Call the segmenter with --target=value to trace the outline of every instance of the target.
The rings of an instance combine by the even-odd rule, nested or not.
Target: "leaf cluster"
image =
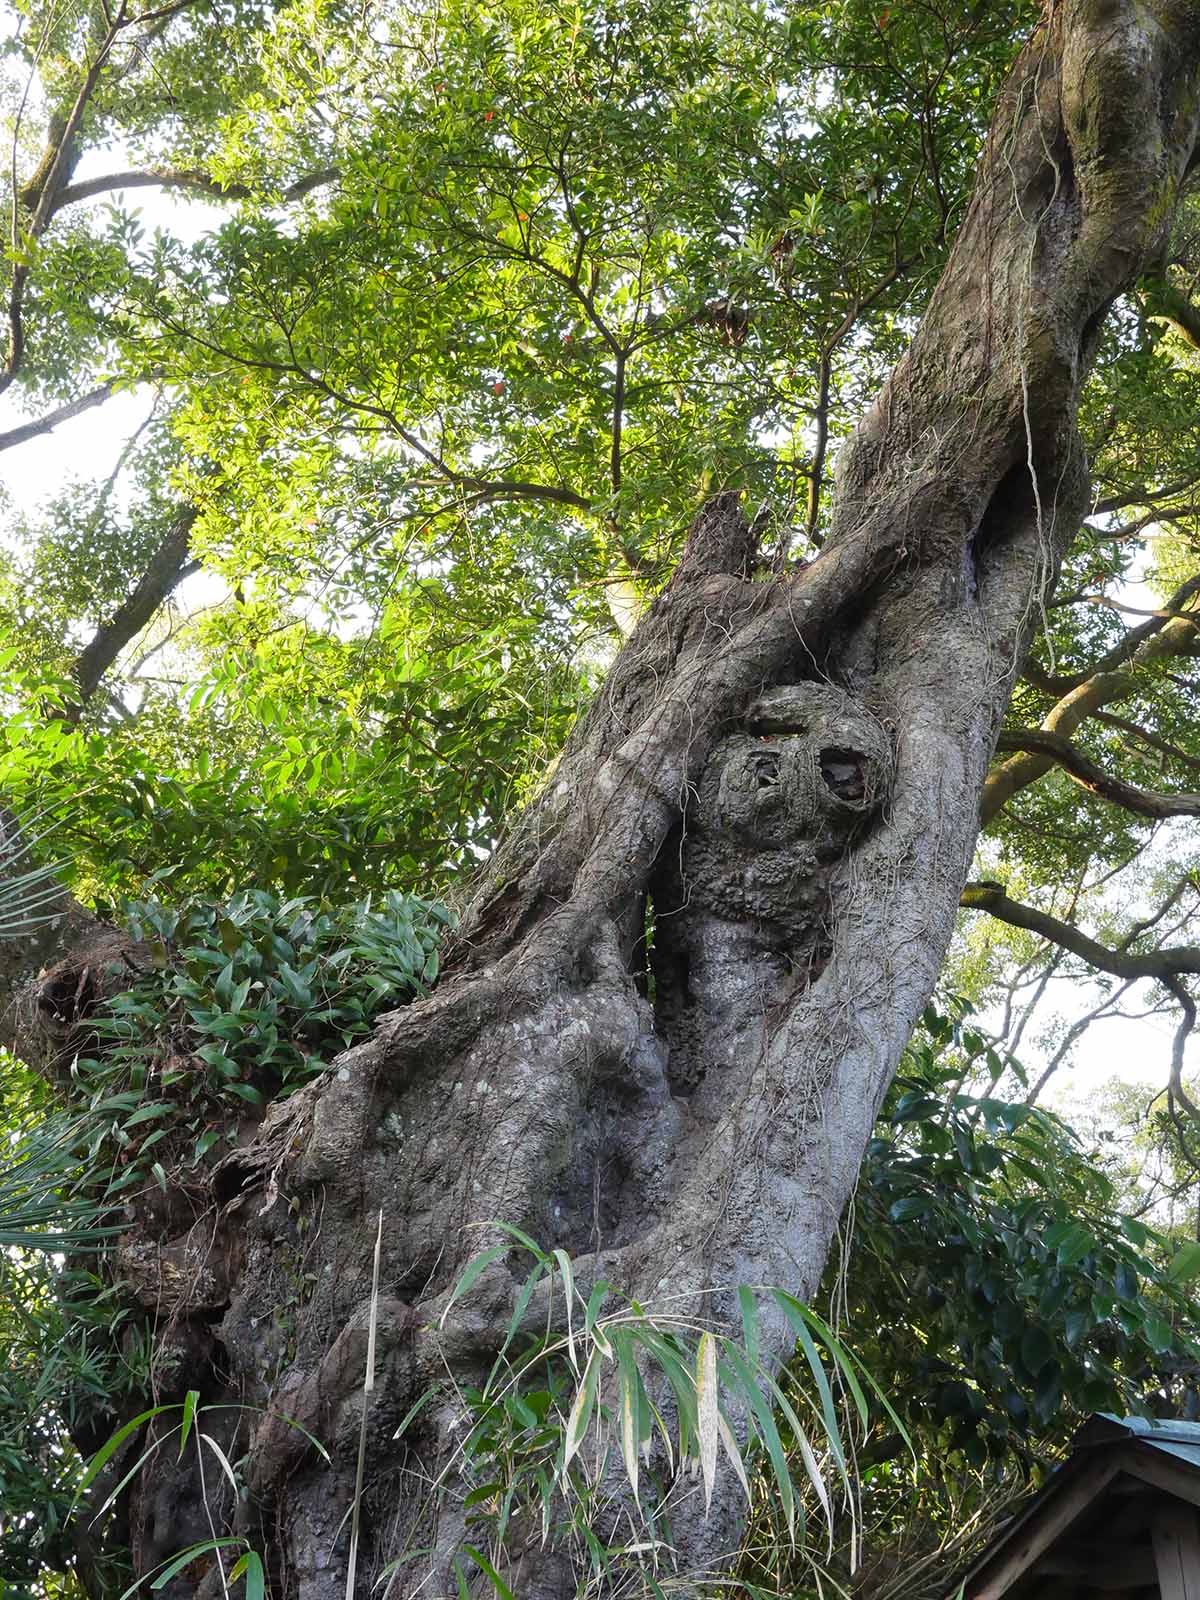
[[[226,902],[200,901],[179,909],[148,901],[130,905],[127,922],[145,962],[130,984],[88,1022],[93,1042],[72,1067],[76,1096],[110,1123],[126,1165],[136,1152],[135,1170],[141,1170],[160,1141],[177,1148],[182,1123],[195,1165],[236,1133],[237,1119],[322,1072],[333,1055],[364,1036],[379,1010],[408,1002],[436,978],[438,943],[449,917],[439,904],[393,892],[336,911],[301,897],[283,901],[264,890],[250,890]],[[154,1172],[165,1188],[166,1174],[156,1155]]]
[[[1200,1273],[1200,1250],[1192,1243],[1179,1247],[1137,1218],[1120,1212],[1113,1181],[1068,1125],[1048,1110],[997,1095],[995,1084],[1004,1066],[973,1028],[931,1009],[892,1091],[868,1153],[857,1203],[848,1289],[853,1322],[869,1326],[878,1306],[892,1307],[864,1356],[882,1361],[890,1391],[923,1449],[962,1458],[972,1468],[1009,1460],[1034,1462],[1045,1439],[1060,1435],[1070,1420],[1097,1410],[1138,1411],[1182,1403],[1176,1373],[1194,1370],[1200,1351],[1192,1282]],[[983,1093],[970,1087],[983,1074]]]

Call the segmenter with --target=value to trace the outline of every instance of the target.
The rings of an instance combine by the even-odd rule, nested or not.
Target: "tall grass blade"
[[[265,1600],[265,1574],[261,1557],[256,1551],[247,1550],[239,1559],[230,1573],[230,1583],[241,1577],[245,1576],[245,1600]]]
[[[567,1344],[569,1357],[572,1368],[578,1373],[578,1364],[576,1355],[573,1316],[575,1294],[573,1268],[569,1255],[562,1248],[555,1248],[553,1254],[562,1274],[566,1304],[567,1324]]]
[[[383,1218],[384,1214],[381,1207],[379,1214],[373,1261],[373,1274],[368,1323],[368,1340],[363,1389],[363,1403],[360,1424],[347,1570],[346,1600],[354,1600],[366,1453],[369,1398],[374,1388],[377,1325]]]
[[[475,1255],[467,1264],[452,1290],[450,1296],[439,1320],[439,1327],[443,1327],[452,1307],[463,1295],[467,1293],[487,1266],[508,1254],[509,1246],[496,1244]]]
[[[770,1461],[776,1489],[783,1507],[791,1540],[794,1546],[796,1539],[796,1501],[786,1455],[770,1408],[763,1396],[755,1378],[737,1349],[731,1345],[726,1348],[726,1358],[739,1380],[739,1388],[752,1410]]]
[[[589,1425],[596,1398],[601,1358],[599,1348],[594,1348],[591,1353],[569,1415],[564,1446],[563,1471],[564,1480],[570,1462],[581,1446]]]
[[[472,1545],[464,1543],[462,1547],[463,1551],[489,1580],[500,1600],[515,1600],[513,1592],[500,1576],[490,1561]]]
[[[705,1500],[705,1516],[709,1514],[717,1464],[719,1404],[717,1363],[717,1341],[712,1333],[705,1331],[700,1338],[697,1353],[696,1370],[697,1430],[699,1455]]]
[[[718,1410],[717,1425],[721,1441],[745,1495],[748,1506],[753,1504],[750,1486],[742,1457],[735,1438],[724,1415]]]

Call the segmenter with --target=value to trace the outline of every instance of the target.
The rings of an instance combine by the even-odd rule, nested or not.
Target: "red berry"
[[[498,381],[493,384],[493,392],[498,396],[504,394],[505,386],[502,381]]]

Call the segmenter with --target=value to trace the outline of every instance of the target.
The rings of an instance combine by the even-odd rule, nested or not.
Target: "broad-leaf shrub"
[[[439,940],[450,918],[438,903],[392,891],[340,907],[253,890],[224,901],[201,899],[177,908],[149,899],[129,906],[126,926],[139,943],[128,985],[88,1021],[87,1052],[73,1063],[74,1139],[63,1117],[33,1135],[0,1177],[0,1224],[1,1239],[37,1245],[36,1228],[54,1227],[51,1242],[77,1251],[89,1223],[108,1219],[96,1197],[168,1180],[166,1168],[217,1156],[253,1108],[320,1073],[340,1050],[364,1036],[378,1012],[410,1001],[437,977]],[[0,1600],[42,1600],[75,1558],[68,1516],[84,1470],[77,1445],[88,1451],[103,1443],[129,1395],[144,1393],[150,1349],[138,1312],[106,1277],[98,1254],[72,1255],[64,1266],[50,1256],[0,1253]],[[128,1577],[114,1552],[111,1565],[114,1597]],[[10,1071],[20,1082],[35,1081],[19,1062]],[[45,1085],[31,1091],[41,1107]]]
[[[1002,1096],[998,1087],[1005,1066],[976,1031],[930,1009],[906,1056],[868,1151],[858,1197],[850,1278],[850,1320],[859,1338],[878,1325],[879,1349],[864,1348],[912,1429],[940,1454],[959,1451],[969,1465],[1036,1457],[1040,1441],[1060,1435],[1094,1409],[1170,1411],[1180,1403],[1170,1375],[1200,1359],[1195,1303],[1188,1282],[1200,1274],[1200,1252],[1119,1211],[1114,1184],[1069,1125],[1051,1111],[1025,1102],[1019,1067],[1016,1099]],[[891,1309],[880,1326],[879,1307]]]
[[[438,941],[450,918],[439,903],[392,891],[337,909],[304,897],[284,901],[265,890],[250,890],[225,901],[197,900],[179,910],[149,899],[129,906],[127,925],[145,956],[128,989],[116,995],[92,1022],[90,1051],[73,1068],[95,1109],[120,1116],[118,1138],[147,1154],[185,1116],[197,1161],[221,1142],[221,1114],[241,1114],[295,1088],[324,1069],[338,1052],[365,1036],[376,1013],[419,995],[438,973]]]

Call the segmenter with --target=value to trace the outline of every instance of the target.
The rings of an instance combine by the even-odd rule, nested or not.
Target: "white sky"
[[[60,490],[69,479],[102,481],[112,471],[124,443],[144,420],[150,405],[148,394],[122,391],[100,407],[58,427],[53,433],[0,453],[0,481],[18,508],[30,511]],[[0,398],[0,432],[29,420],[29,414],[19,409],[11,398],[12,391]]]

